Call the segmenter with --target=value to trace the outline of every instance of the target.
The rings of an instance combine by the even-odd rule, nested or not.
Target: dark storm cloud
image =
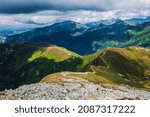
[[[19,13],[29,13],[46,10],[58,10],[62,11],[77,10],[89,10],[102,11],[109,10],[126,9],[134,9],[145,8],[143,9],[149,8],[150,2],[149,0],[0,0],[0,13],[16,14]]]
[[[13,13],[11,14],[22,13],[29,13],[43,10],[47,9],[51,7],[49,4],[46,4],[43,2],[44,3],[40,2],[45,0],[38,1],[40,0],[0,0],[0,12],[3,13],[11,13],[9,14]]]
[[[81,3],[84,1],[80,0],[53,0],[55,1],[51,0],[0,0],[0,13],[16,14],[19,13],[29,13],[45,10],[59,10],[63,11],[76,10],[80,9],[89,10],[99,10],[103,9],[101,8],[94,4],[95,5],[90,6],[90,4],[89,0],[87,0],[88,2]]]

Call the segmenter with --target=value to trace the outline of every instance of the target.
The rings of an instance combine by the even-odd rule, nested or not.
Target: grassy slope
[[[42,82],[56,82],[61,80],[58,78],[71,78],[75,77],[82,78],[86,79],[92,82],[98,83],[102,83],[123,84],[128,85],[133,87],[142,88],[150,88],[150,64],[150,50],[139,47],[130,47],[126,49],[117,48],[113,48],[107,49],[106,53],[104,55],[102,54],[102,51],[93,55],[82,57],[86,60],[82,63],[86,62],[88,63],[86,67],[87,68],[86,71],[91,71],[91,72],[74,73],[76,72],[63,73],[63,72],[50,75],[46,76],[43,80]],[[101,64],[100,62],[98,67],[97,61],[98,62],[100,61],[97,59],[100,59],[99,55],[102,55],[102,56],[105,61],[110,67],[111,68],[108,68],[104,66],[100,66]],[[92,72],[91,66],[92,65],[95,72],[96,73]],[[90,63],[90,64],[87,62],[88,60]]]
[[[137,45],[146,47],[150,47],[150,23],[145,23],[140,26],[139,27],[137,30],[128,30],[128,34],[129,32],[132,36],[133,34],[133,38],[132,38],[128,41],[124,43],[121,43],[121,46],[126,46]]]
[[[133,29],[130,29],[125,32],[123,33],[125,33],[124,37],[128,35],[130,35],[130,39],[128,36],[128,40],[122,41],[121,42],[116,40],[108,40],[104,43],[100,42],[95,42],[92,44],[96,44],[96,43],[102,46],[106,45],[104,46],[107,47],[125,47],[132,46],[136,45],[146,47],[150,47],[150,23],[148,22],[140,25],[139,25]],[[122,35],[121,37],[123,37]]]
[[[93,54],[86,56],[81,56],[77,54],[63,48],[51,45],[43,46],[36,45],[30,44],[18,44],[14,45],[0,45],[1,58],[0,59],[0,74],[0,89],[10,88],[14,88],[24,84],[28,84],[38,82],[44,77],[51,73],[47,80],[51,79],[55,80],[62,76],[63,71],[70,71],[72,72],[62,77],[78,77],[83,78],[96,83],[108,83],[123,84],[143,88],[150,88],[150,58],[150,50],[139,47],[131,47],[126,49],[116,48],[111,48],[107,49],[106,53],[104,55],[104,50],[99,51]],[[100,55],[104,60],[110,67],[109,69],[101,63],[102,61]],[[93,67],[92,69],[91,64]],[[94,74],[93,69],[95,72]],[[83,73],[76,73],[81,72]]]
[[[43,77],[49,74],[62,71],[75,71],[77,70],[76,66],[82,64],[83,61],[81,57],[77,54],[63,48],[51,45],[44,45],[32,44],[26,43],[24,44],[8,44],[0,45],[0,54],[1,58],[0,59],[0,89],[10,88],[14,88],[24,84],[28,84],[33,83],[40,81]],[[79,70],[80,66],[78,66]]]
[[[28,61],[31,62],[39,58],[47,58],[49,60],[54,59],[56,63],[57,62],[63,61],[67,59],[68,59],[72,56],[77,57],[81,57],[79,55],[68,50],[67,49],[55,46],[51,46],[53,47],[42,48],[34,52],[30,58],[29,57]]]
[[[114,48],[108,49],[106,53],[103,57],[113,71],[116,71],[127,76],[127,74],[131,74],[138,78],[139,79],[150,79],[150,75],[145,73],[149,71],[150,71],[150,55],[150,51],[149,49],[145,49],[140,47],[130,47],[126,49]]]

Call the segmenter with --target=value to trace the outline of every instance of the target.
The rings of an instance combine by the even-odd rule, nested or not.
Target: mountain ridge
[[[150,24],[147,22],[137,25],[131,25],[129,24],[125,21],[120,20],[110,25],[100,25],[93,27],[90,28],[85,25],[71,21],[67,21],[59,23],[53,24],[53,25],[41,28],[34,29],[33,31],[30,31],[12,36],[7,37],[6,42],[31,42],[38,43],[43,42],[52,43],[55,45],[64,47],[79,54],[84,55],[90,54],[95,52],[100,49],[102,49],[108,47],[125,47],[137,45],[145,47],[149,47],[149,36],[143,37],[143,36],[141,37],[145,39],[141,39],[136,37],[137,33],[132,33],[139,31],[139,33],[145,31],[144,28],[147,28],[148,32],[150,29],[148,28]],[[145,43],[140,45],[136,42],[136,38],[139,42],[140,43]]]
[[[20,43],[9,43],[7,44],[0,44],[0,53],[2,57],[0,59],[0,90],[6,89],[13,88],[26,84],[30,84],[39,82],[42,78],[49,74],[53,74],[54,72],[54,77],[60,76],[62,75],[58,75],[66,71],[73,72],[70,74],[63,74],[64,76],[69,77],[73,76],[78,77],[97,83],[104,83],[102,82],[117,84],[123,84],[128,85],[133,87],[144,88],[150,88],[149,82],[150,76],[149,71],[150,73],[150,68],[149,64],[150,60],[150,50],[140,47],[136,47],[136,46],[128,48],[108,48],[100,50],[93,54],[85,56],[81,56],[64,48],[53,45],[45,44]],[[56,76],[55,75],[56,72]]]

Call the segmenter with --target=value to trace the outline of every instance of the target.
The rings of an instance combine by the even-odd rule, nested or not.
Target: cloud
[[[85,10],[102,11],[115,10],[122,9],[127,10],[144,9],[150,9],[149,7],[150,5],[150,0],[0,0],[0,13],[14,14],[21,13],[29,13],[41,11],[48,10],[57,10],[62,11],[79,10]]]
[[[82,23],[93,22],[102,20],[115,19],[127,19],[139,17],[145,17],[149,16],[150,12],[149,10],[141,10],[127,11],[121,10],[103,11],[94,11],[86,10],[62,11],[52,11],[47,10],[49,11],[43,11],[35,13],[25,14],[11,14],[7,15],[3,14],[0,15],[0,25],[1,29],[3,27],[9,28],[7,27],[25,28],[39,27],[53,24],[57,22],[61,22],[63,21],[70,20]]]
[[[0,0],[0,26],[3,27],[35,27],[43,25],[51,24],[67,20],[70,20],[83,23],[96,21],[109,19],[116,18],[121,19],[125,19],[137,17],[143,17],[150,16],[150,0]]]

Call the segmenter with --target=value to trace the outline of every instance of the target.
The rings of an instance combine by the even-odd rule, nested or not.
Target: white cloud
[[[3,27],[33,27],[43,24],[54,24],[52,23],[68,20],[72,20],[78,22],[84,23],[89,22],[102,20],[115,18],[124,19],[137,17],[141,17],[150,16],[150,0],[0,0],[0,13],[4,13],[0,14],[0,26]],[[9,14],[3,14],[7,12]]]
[[[138,17],[145,17],[150,15],[150,10],[136,10],[128,11],[120,10],[102,11],[103,12],[97,11],[81,10],[77,10],[75,11],[45,11],[29,14],[15,14],[7,15],[1,14],[0,17],[0,26],[3,27],[35,27],[39,26],[37,24],[41,25],[46,24],[52,24],[58,22],[64,21],[66,20],[70,20],[82,23],[97,21],[101,20],[105,20],[114,18],[121,19],[128,19]]]

